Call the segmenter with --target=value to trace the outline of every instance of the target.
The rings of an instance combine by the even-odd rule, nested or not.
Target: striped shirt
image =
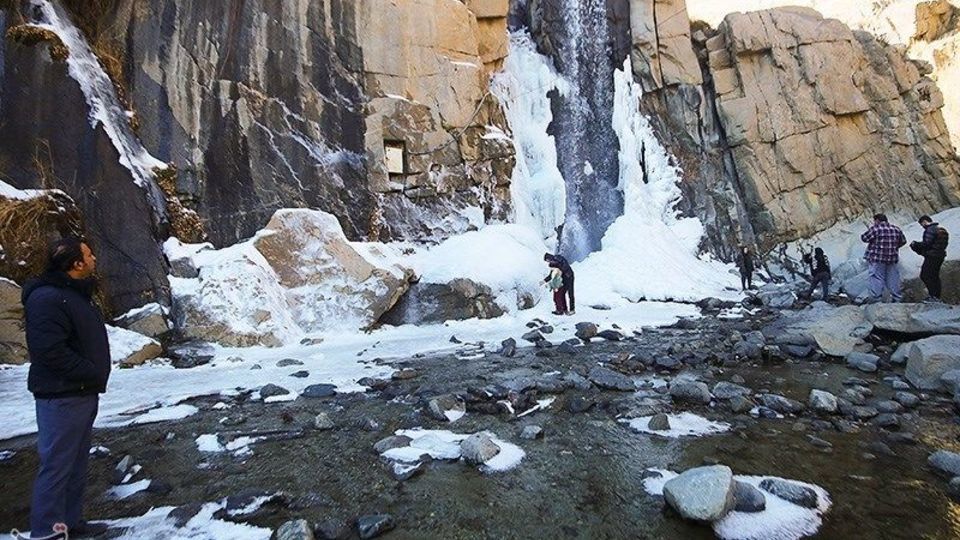
[[[862,241],[868,244],[865,257],[867,261],[888,264],[897,263],[899,259],[898,254],[899,249],[906,244],[906,239],[901,229],[887,222],[879,222],[870,227],[861,237]]]

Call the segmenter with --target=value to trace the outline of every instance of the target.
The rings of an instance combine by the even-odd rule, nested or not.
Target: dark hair
[[[816,255],[822,256],[824,252],[823,252],[822,248],[818,247],[814,249],[814,251]]]
[[[924,221],[931,222],[932,224],[933,221],[931,217],[927,215],[923,215],[918,219],[918,223],[923,223]]]
[[[876,221],[883,222],[887,222],[888,220],[886,215],[882,213],[878,213],[873,216],[873,219]]]
[[[545,261],[549,261],[553,259],[554,258],[552,254],[548,253],[545,253],[543,257],[544,262]]]
[[[75,263],[83,261],[82,245],[86,242],[81,238],[77,237],[66,237],[51,243],[48,252],[48,257],[47,270],[53,272],[67,272],[72,269]]]

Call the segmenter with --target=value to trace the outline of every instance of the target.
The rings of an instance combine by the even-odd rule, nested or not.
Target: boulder
[[[588,322],[581,322],[576,324],[576,337],[586,342],[598,335],[598,329],[596,324]]]
[[[489,286],[466,278],[458,278],[445,283],[434,283],[418,282],[411,285],[409,291],[400,298],[393,307],[380,318],[380,322],[393,325],[439,323],[451,320],[463,320],[475,318],[486,319],[498,317],[504,314],[505,310],[497,302],[496,296]]]
[[[682,380],[675,380],[670,384],[669,391],[670,395],[675,401],[682,402],[688,402],[702,404],[709,404],[712,398],[708,387],[705,383],[701,382]]]
[[[752,392],[750,389],[740,385],[725,381],[721,381],[715,385],[712,391],[713,396],[722,400],[727,400],[737,396],[749,396]]]
[[[817,508],[818,502],[818,496],[816,491],[809,487],[786,480],[774,478],[766,478],[759,483],[760,490],[761,489],[799,506],[812,509]]]
[[[485,463],[500,453],[500,448],[492,439],[489,434],[483,432],[476,433],[463,440],[460,445],[463,458],[469,463],[477,465]]]
[[[336,394],[336,386],[331,384],[321,383],[307,386],[300,395],[305,398],[313,398],[313,399],[330,397]]]
[[[632,380],[621,374],[604,367],[596,366],[589,371],[587,378],[600,388],[619,391],[635,391],[636,387]]]
[[[756,296],[762,301],[764,305],[772,308],[785,309],[793,306],[797,299],[797,295],[792,291],[788,289],[776,288],[777,289],[763,290],[759,291]]]
[[[0,277],[0,364],[22,364],[28,361],[26,339],[23,320],[23,311],[21,303],[21,288],[14,282],[8,279]]]
[[[314,540],[313,530],[309,523],[303,519],[284,522],[276,531],[274,536],[275,540]]]
[[[928,457],[928,465],[940,474],[949,477],[953,477],[960,476],[960,454],[953,452],[944,450],[940,450],[935,452]]]
[[[774,394],[761,394],[759,398],[762,404],[770,409],[783,414],[798,414],[804,410],[804,405],[798,401]]]
[[[361,539],[366,540],[374,538],[383,534],[395,528],[396,523],[393,517],[388,514],[378,514],[376,515],[368,515],[359,517],[356,522],[358,533]]]
[[[667,431],[671,429],[668,416],[663,413],[658,413],[651,417],[648,423],[648,429],[656,431]]]
[[[162,354],[162,347],[158,342],[148,337],[135,332],[107,325],[107,330],[110,347],[111,360],[113,364],[123,367],[129,367],[141,365],[147,361],[157,358]]]
[[[764,511],[766,508],[766,499],[762,492],[751,484],[735,480],[734,483],[734,495],[735,505],[733,510],[740,512],[744,512],[751,513]]]
[[[787,342],[800,345],[806,341],[814,343],[827,355],[839,357],[843,357],[863,346],[865,337],[872,331],[873,325],[867,320],[861,307],[857,306],[846,306],[836,307],[820,302],[816,302],[802,311],[786,314],[770,327],[770,331],[776,333],[776,343]]]
[[[741,413],[745,413],[753,409],[757,405],[752,400],[744,396],[736,396],[729,400],[729,404],[732,412],[740,414]]]
[[[429,400],[427,404],[427,410],[429,415],[436,420],[446,422],[450,422],[460,418],[466,411],[465,403],[456,396],[449,394],[445,394]]]
[[[715,465],[690,469],[665,483],[663,492],[666,502],[684,518],[702,522],[713,522],[726,516],[735,506],[733,473],[730,468],[722,465]]]
[[[170,325],[167,316],[167,309],[157,303],[152,303],[133,310],[113,320],[113,325],[153,338],[158,338],[170,330]]]
[[[867,319],[876,329],[904,334],[934,335],[945,334],[960,334],[960,307],[940,304],[880,303],[867,305],[864,311]]]
[[[811,390],[808,402],[808,406],[815,411],[830,414],[836,413],[838,409],[838,405],[837,398],[832,393],[816,389]]]
[[[864,372],[876,372],[878,368],[878,364],[880,360],[879,356],[867,353],[853,351],[846,355],[845,359],[847,366]]]
[[[263,386],[260,390],[260,396],[264,399],[275,396],[286,395],[291,392],[287,389],[271,383],[268,384]]]
[[[412,440],[411,438],[403,435],[393,435],[395,436],[390,436],[383,439],[374,444],[374,449],[378,454],[382,454],[392,449],[408,446]]]
[[[943,374],[951,370],[960,369],[960,336],[951,335],[930,337],[918,341],[901,345],[901,349],[906,348],[907,365],[905,375],[908,381],[916,387],[925,390],[937,390],[940,386],[940,379]]]

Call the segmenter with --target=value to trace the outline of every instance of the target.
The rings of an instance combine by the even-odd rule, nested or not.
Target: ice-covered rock
[[[773,478],[767,478],[760,482],[759,488],[799,506],[807,508],[818,508],[818,495],[815,490],[807,486],[785,480]]]
[[[691,468],[663,485],[663,494],[666,502],[684,518],[704,522],[711,522],[721,519],[735,507],[733,474],[729,467],[721,465]]]
[[[127,367],[140,365],[147,361],[159,357],[162,353],[162,346],[155,340],[136,332],[107,325],[107,330],[112,364]]]

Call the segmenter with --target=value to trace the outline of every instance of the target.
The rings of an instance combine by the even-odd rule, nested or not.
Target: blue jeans
[[[869,269],[870,273],[869,284],[869,291],[871,296],[874,301],[881,301],[885,289],[890,290],[892,302],[900,302],[902,298],[901,287],[901,280],[898,265],[898,263],[889,263],[869,262]]]
[[[31,536],[36,537],[51,534],[56,523],[63,523],[72,529],[82,521],[83,497],[87,479],[87,466],[91,444],[92,426],[98,410],[98,395],[45,399],[36,398],[36,411],[38,430],[37,444],[40,463],[32,497],[30,518]]]

